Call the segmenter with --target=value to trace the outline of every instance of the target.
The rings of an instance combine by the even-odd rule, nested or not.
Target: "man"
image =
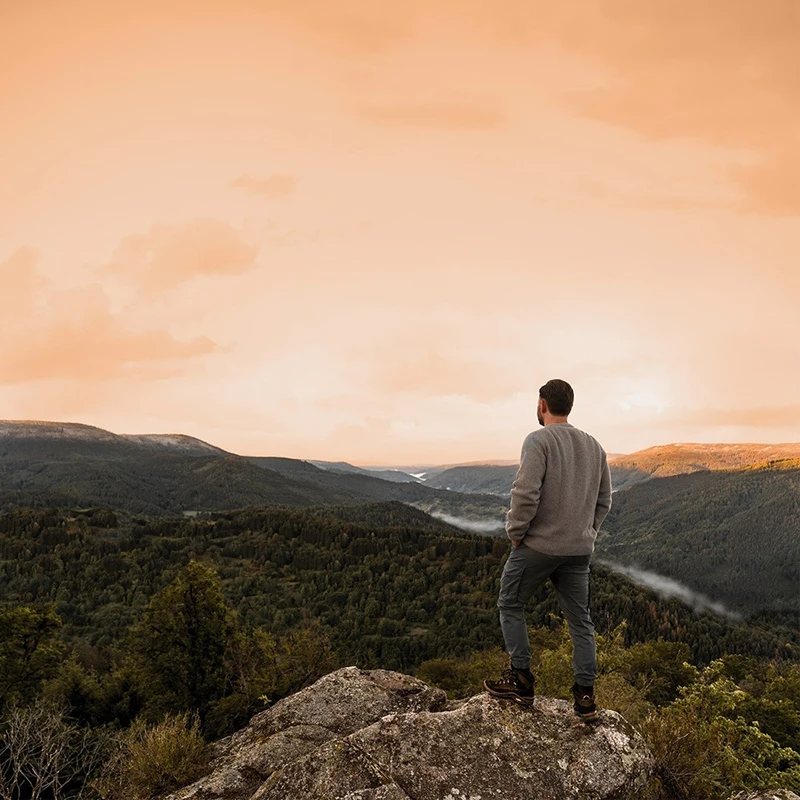
[[[537,589],[549,578],[554,587],[568,624],[573,647],[573,667],[575,682],[572,688],[576,715],[587,721],[597,718],[593,689],[596,676],[596,654],[594,630],[589,607],[590,559],[597,533],[611,505],[611,482],[606,453],[596,439],[567,422],[575,399],[571,386],[563,380],[553,379],[540,388],[536,417],[543,428],[528,434],[522,445],[520,466],[513,484],[505,528],[513,546],[503,570],[498,602],[501,626],[511,665],[498,680],[486,680],[483,685],[491,695],[529,705],[533,703],[535,679],[530,670],[531,652],[524,612],[525,605]]]

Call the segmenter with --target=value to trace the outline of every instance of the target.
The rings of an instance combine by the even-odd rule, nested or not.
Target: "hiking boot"
[[[484,687],[491,696],[501,699],[511,700],[523,706],[528,707],[532,705],[534,700],[534,689],[535,679],[529,669],[521,670],[512,667],[504,671],[500,679],[496,680],[484,680]]]
[[[585,721],[592,721],[597,719],[599,715],[595,705],[593,687],[583,687],[575,683],[572,687],[574,702],[573,708],[577,716]]]

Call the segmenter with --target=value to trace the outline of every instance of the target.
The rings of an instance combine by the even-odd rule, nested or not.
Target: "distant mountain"
[[[46,428],[43,437],[38,430],[9,430],[5,423],[0,430],[0,507],[11,505],[104,505],[139,513],[179,513],[185,510],[216,510],[271,503],[299,506],[335,502],[347,502],[355,499],[319,486],[289,479],[277,472],[260,469],[240,457],[228,454],[214,455],[189,454],[149,443],[141,443],[98,430],[75,429],[76,437],[70,438],[71,430],[65,426],[56,436],[55,428]]]
[[[57,453],[62,451],[65,444],[73,454],[91,455],[103,454],[108,455],[134,452],[125,445],[157,451],[167,451],[187,455],[207,456],[211,454],[231,456],[229,452],[194,437],[182,434],[115,434],[103,429],[85,424],[38,421],[0,421],[0,453],[6,445],[25,452]]]
[[[368,475],[389,481],[395,482],[406,483],[419,482],[420,479],[408,473],[398,469],[382,469],[374,470],[355,466],[347,462],[339,462],[319,461],[311,460],[310,463],[321,469],[336,472],[355,473]]]
[[[478,461],[443,464],[424,464],[380,466],[372,465],[360,468],[367,469],[373,472],[391,471],[405,473],[421,481],[426,482],[446,471],[455,467],[509,466],[518,462],[511,460],[483,460]]]
[[[599,534],[595,550],[597,558],[655,572],[674,579],[738,612],[746,613],[765,608],[792,610],[796,615],[800,605],[800,459],[789,459],[730,470],[710,470],[646,480],[615,494],[610,513]]]
[[[504,498],[494,495],[448,491],[417,482],[393,482],[358,472],[342,472],[318,469],[308,462],[292,459],[272,457],[248,457],[249,461],[261,467],[276,471],[289,478],[312,480],[315,484],[373,501],[397,500],[414,506],[429,513],[437,513],[483,521],[503,518],[507,505]]]
[[[105,505],[138,513],[157,514],[217,510],[272,504],[307,506],[315,504],[344,504],[378,500],[397,500],[433,512],[483,519],[503,514],[503,498],[459,494],[432,489],[414,482],[399,483],[356,472],[348,473],[323,470],[306,461],[283,458],[252,458],[235,455],[197,439],[180,435],[119,435],[91,426],[71,423],[2,421],[0,425],[0,505]]]
[[[608,454],[613,487],[616,491],[655,477],[663,477],[694,472],[731,469],[773,460],[800,458],[800,443],[780,444],[673,444],[654,447],[631,454]],[[427,486],[463,492],[488,493],[508,497],[519,466],[518,462],[504,462],[478,463],[429,468],[422,476]]]
[[[415,477],[419,477],[427,486],[466,493],[487,493],[504,497],[507,502],[520,462],[513,460],[498,460],[485,462],[471,462],[463,464],[435,466],[415,466],[402,468],[410,471]],[[619,454],[608,454],[609,462],[616,458],[623,457]]]
[[[508,496],[518,469],[518,464],[514,463],[506,466],[496,465],[477,465],[455,466],[445,469],[426,480],[428,486],[462,492],[487,493]]]
[[[610,459],[613,485],[615,489],[621,489],[654,477],[663,477],[694,472],[731,469],[773,460],[800,458],[800,443],[772,444],[716,444],[691,443],[658,446]]]

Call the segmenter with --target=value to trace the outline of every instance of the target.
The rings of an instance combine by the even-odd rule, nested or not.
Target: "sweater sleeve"
[[[514,542],[519,542],[524,538],[537,512],[540,500],[541,489],[546,469],[546,457],[542,445],[529,435],[523,444],[521,453],[520,466],[512,486],[510,508],[507,514],[505,529],[508,537]]]
[[[605,454],[603,457],[603,471],[595,509],[594,522],[595,531],[599,531],[601,525],[607,514],[610,509],[612,500],[610,470]]]

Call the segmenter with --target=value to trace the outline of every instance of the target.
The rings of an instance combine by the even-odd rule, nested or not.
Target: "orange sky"
[[[414,0],[388,4],[365,0],[135,0],[32,0],[0,4],[0,418],[80,421],[122,432],[184,432],[240,453],[386,463],[516,458],[523,436],[535,426],[536,389],[550,377],[567,378],[577,390],[572,422],[594,433],[611,453],[675,441],[798,441],[800,435],[800,8],[795,0],[563,0]]]

